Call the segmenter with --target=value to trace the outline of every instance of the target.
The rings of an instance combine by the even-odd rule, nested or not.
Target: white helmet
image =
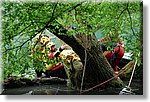
[[[54,42],[50,42],[46,45],[48,49],[49,48],[51,51],[51,47],[55,45],[55,43]]]

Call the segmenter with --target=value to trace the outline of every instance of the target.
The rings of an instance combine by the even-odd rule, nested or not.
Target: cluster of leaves
[[[12,74],[13,72],[24,73],[24,70],[29,68],[34,69],[32,65],[32,61],[27,56],[29,52],[28,49],[29,44],[31,43],[33,38],[37,32],[42,32],[49,24],[53,25],[54,24],[58,24],[66,28],[68,27],[68,35],[76,34],[80,32],[86,34],[94,34],[99,31],[102,36],[107,36],[111,30],[116,36],[121,36],[121,39],[124,41],[125,47],[124,46],[126,52],[132,52],[133,56],[137,57],[138,53],[142,51],[142,16],[141,14],[142,6],[141,2],[125,2],[127,3],[118,2],[114,3],[110,2],[87,2],[74,2],[70,3],[64,2],[42,2],[38,3],[32,2],[28,3],[22,2],[18,3],[8,2],[2,2],[3,10],[3,17],[2,22],[3,26],[3,53],[4,71],[4,75],[8,76]],[[53,28],[49,30],[54,30]],[[59,29],[59,25],[58,27],[57,29]]]

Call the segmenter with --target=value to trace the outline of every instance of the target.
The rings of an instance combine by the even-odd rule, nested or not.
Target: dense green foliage
[[[68,30],[68,36],[79,32],[86,34],[95,34],[96,32],[101,35],[97,36],[108,36],[109,32],[112,31],[115,37],[120,36],[124,43],[124,47],[126,52],[132,52],[132,59],[138,58],[138,65],[142,64],[141,63],[141,58],[137,56],[139,52],[142,52],[142,34],[143,36],[142,27],[143,29],[142,22],[142,2],[124,2],[126,3],[118,2],[114,3],[110,2],[69,2],[71,3],[63,2],[56,2],[28,3],[20,2],[16,3],[12,2],[2,2],[2,9],[3,17],[2,21],[3,35],[2,41],[3,41],[3,50],[4,75],[5,77],[16,73],[19,75],[23,76],[25,72],[28,74],[33,74],[28,71],[28,69],[32,70],[34,68],[32,64],[32,60],[27,56],[30,54],[29,49],[30,43],[36,39],[32,38],[36,35],[34,34],[44,31],[48,24],[59,24],[65,28],[71,25],[74,29]],[[53,28],[48,30],[54,30]]]

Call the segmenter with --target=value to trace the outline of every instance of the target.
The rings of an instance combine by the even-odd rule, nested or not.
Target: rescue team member
[[[55,44],[56,43],[51,42],[49,43],[48,43],[47,47],[48,47],[50,51],[48,55],[48,62],[47,60],[48,64],[46,64],[47,69],[45,73],[46,75],[46,77],[57,77],[66,79],[67,77],[67,75],[63,65],[61,61],[62,61],[59,55],[60,55],[60,54],[67,46],[68,45],[61,46],[57,51]]]
[[[110,45],[107,45],[101,44],[101,47],[104,52],[104,56],[105,56],[115,72],[117,75],[119,67],[117,66],[119,63],[121,59],[124,55],[124,50],[122,46],[123,43],[120,41],[120,37],[119,39],[118,37],[116,41],[118,42],[112,42],[114,40],[112,39],[113,35],[111,31],[108,37],[105,37],[100,40],[97,40],[102,43],[109,42],[113,44],[112,45],[114,48],[112,51],[107,51],[107,47]],[[114,43],[116,44],[114,44],[112,43]]]
[[[36,37],[36,44],[35,42],[32,52],[31,50],[33,57],[33,64],[35,68],[35,71],[37,75],[37,77],[41,77],[42,75],[43,72],[44,74],[43,68],[44,70],[44,66],[43,66],[45,62],[46,58],[46,46],[50,40],[49,36],[41,34],[37,34]]]
[[[51,77],[49,76],[55,77],[66,78],[67,76],[64,68],[61,62],[61,60],[59,56],[60,52],[61,52],[65,49],[66,45],[60,47],[59,50],[56,50],[55,43],[51,42],[50,43],[50,39],[49,36],[41,34],[37,34],[36,37],[36,43],[35,43],[33,48],[31,49],[33,60],[33,64],[36,70],[35,71],[37,75],[38,78],[42,76],[42,73],[46,74],[46,77]],[[46,64],[46,70],[45,72],[45,67],[44,67]]]

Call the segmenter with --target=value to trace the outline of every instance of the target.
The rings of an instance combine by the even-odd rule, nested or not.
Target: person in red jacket
[[[46,67],[47,67],[47,70],[45,71],[46,77],[55,77],[62,78],[66,79],[67,77],[67,75],[63,65],[62,62],[61,58],[59,56],[61,52],[65,49],[67,45],[61,46],[57,51],[55,44],[56,43],[51,42],[49,43],[47,44],[49,45],[47,45],[50,51],[48,55],[48,59],[47,63],[48,63]]]
[[[105,56],[115,72],[117,75],[119,67],[117,66],[119,63],[121,59],[124,55],[124,48],[122,46],[123,43],[120,41],[120,38],[117,38],[117,40],[114,40],[118,42],[113,42],[112,37],[113,36],[111,32],[110,33],[108,37],[105,37],[100,40],[97,40],[102,43],[106,42],[110,42],[114,48],[113,50],[109,51],[107,51],[107,49],[108,45],[101,44],[101,47],[104,52],[104,56]]]

